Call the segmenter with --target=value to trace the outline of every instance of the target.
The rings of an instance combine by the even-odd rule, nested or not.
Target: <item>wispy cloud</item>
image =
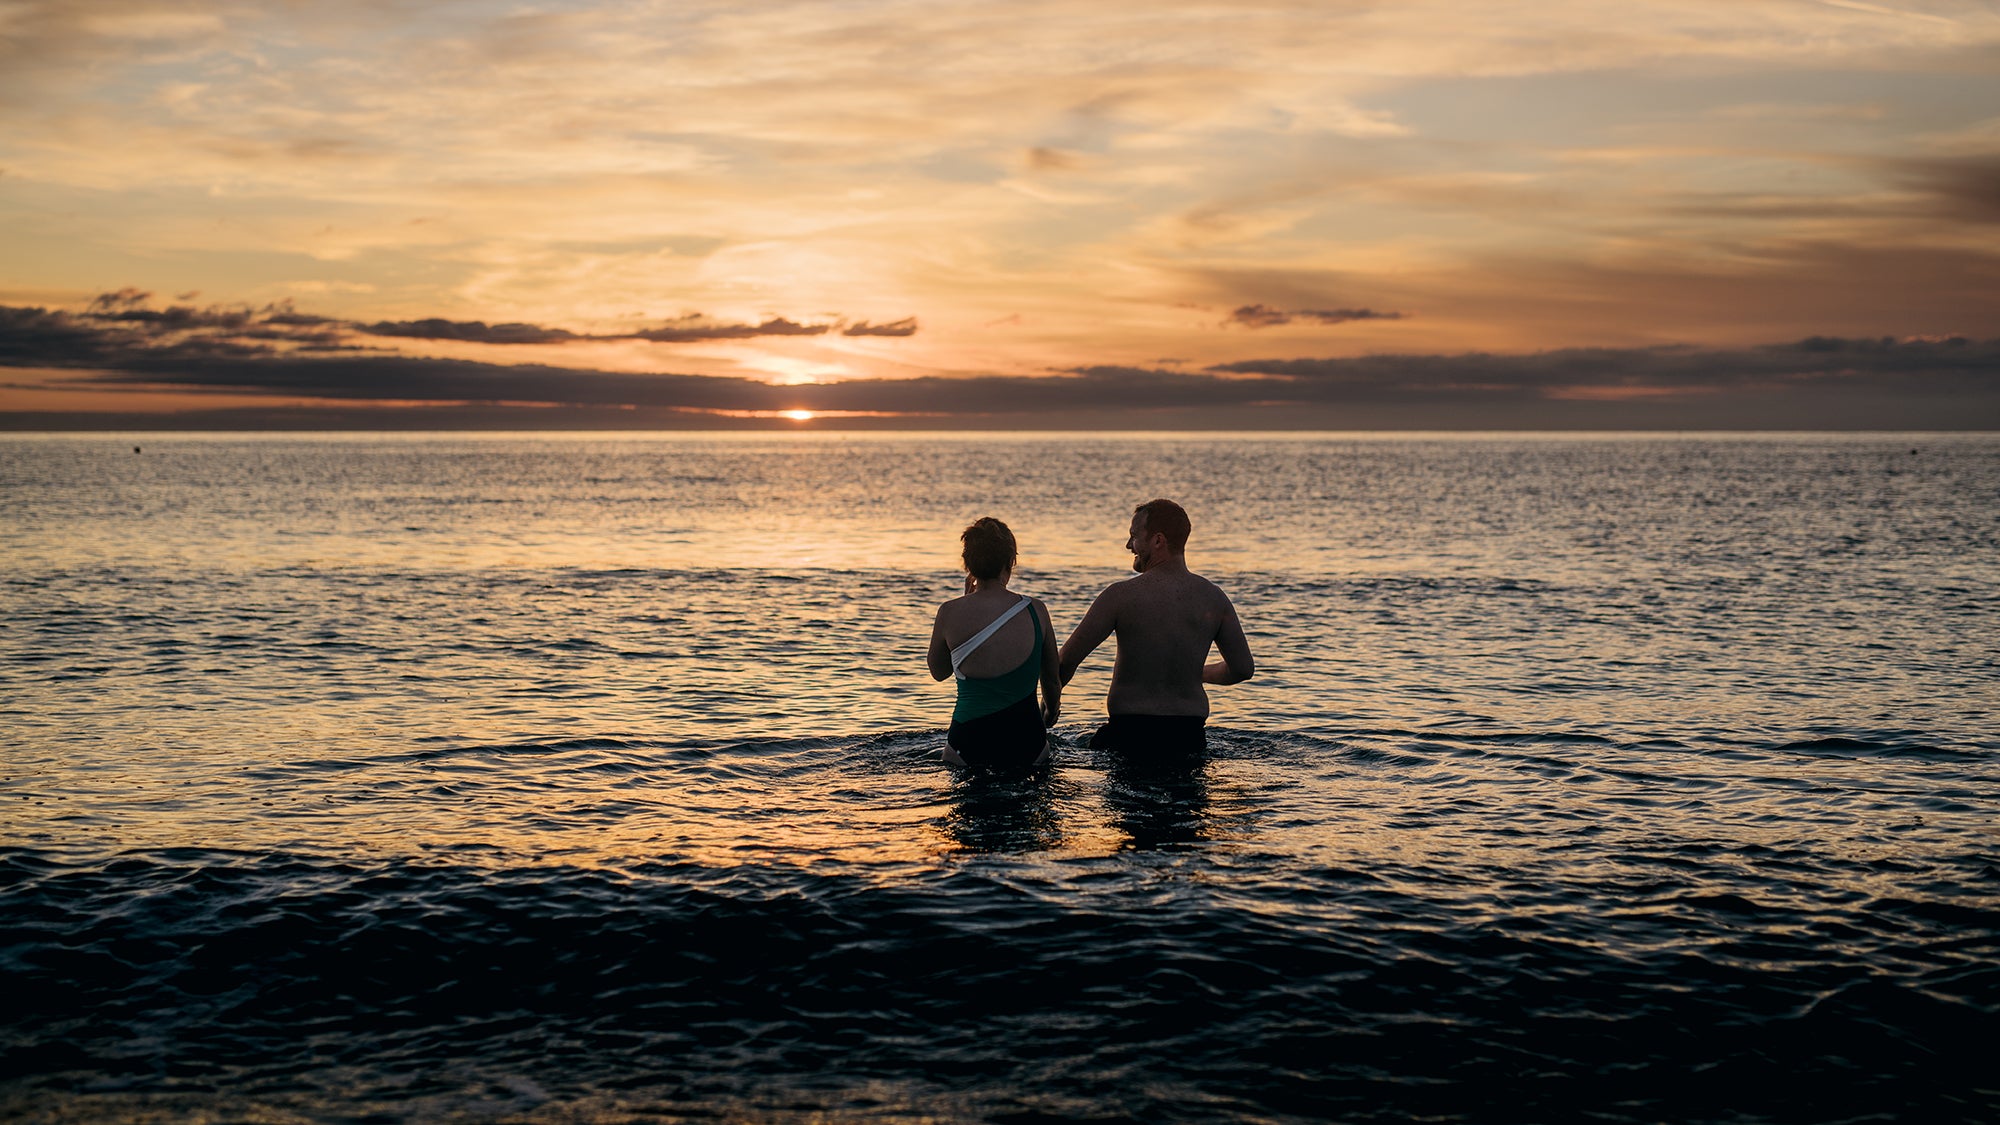
[[[1359,320],[1397,320],[1405,318],[1407,314],[1400,312],[1379,312],[1365,308],[1323,309],[1279,309],[1261,303],[1237,307],[1224,322],[1252,329],[1272,327],[1303,321],[1324,325],[1332,325]]]
[[[639,330],[630,334],[631,338],[660,342],[682,342],[745,339],[762,336],[794,337],[825,335],[833,326],[825,323],[813,324],[798,323],[782,317],[774,317],[757,324],[714,324],[698,314],[681,318],[653,328]]]
[[[776,316],[757,323],[719,323],[699,314],[690,314],[653,327],[620,333],[578,333],[563,329],[518,322],[487,325],[484,321],[452,321],[439,318],[399,322],[385,322],[351,326],[367,335],[430,340],[444,340],[503,345],[542,345],[592,341],[640,340],[658,343],[679,343],[776,337],[822,336],[835,329],[835,323],[802,323]],[[842,335],[910,336],[916,334],[916,318],[908,318],[875,327],[864,321],[842,327]]]
[[[1950,218],[1983,224],[2000,223],[2000,152],[1972,157],[1943,157],[1899,161],[1893,167],[1905,183],[1924,192],[1934,200],[1938,211]]]
[[[1819,0],[1822,5],[1894,18],[1928,21],[1950,27],[1959,27],[1959,21],[1945,16],[1903,8],[1866,3],[1856,0]]]
[[[873,324],[863,321],[843,327],[841,335],[850,337],[867,336],[896,337],[906,337],[914,335],[918,329],[916,318],[911,317],[880,324]]]

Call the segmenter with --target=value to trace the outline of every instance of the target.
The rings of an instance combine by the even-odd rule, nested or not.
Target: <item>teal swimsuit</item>
[[[1026,609],[1031,621],[1034,640],[1026,660],[1001,676],[977,679],[958,677],[957,698],[947,742],[971,768],[983,773],[1015,777],[1031,772],[1048,742],[1036,696],[1042,663],[1044,641],[1038,615],[1025,595],[1017,605],[953,653],[954,672],[964,656],[979,646],[1011,616]]]
[[[998,712],[1026,697],[1032,699],[1039,681],[1043,639],[1039,625],[1039,615],[1030,608],[1025,611],[1031,622],[1033,641],[1030,653],[1022,663],[1012,670],[996,677],[976,679],[961,677],[957,679],[957,699],[952,718],[954,722],[962,722]]]

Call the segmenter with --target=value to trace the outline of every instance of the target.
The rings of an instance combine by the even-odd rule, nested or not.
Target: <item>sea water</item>
[[[2000,1110],[1991,1046],[2000,1040],[2000,435],[156,435],[0,438],[0,1117],[25,1120],[462,1121],[1991,1121]],[[1090,752],[1113,654],[1107,643],[1067,689],[1055,773],[1034,784],[965,779],[937,761],[952,690],[923,671],[933,608],[958,592],[957,532],[978,515],[1007,520],[1022,547],[1014,588],[1044,598],[1061,633],[1126,569],[1130,509],[1153,495],[1179,499],[1193,515],[1189,562],[1235,599],[1259,665],[1253,682],[1216,690],[1207,761],[1170,770]]]

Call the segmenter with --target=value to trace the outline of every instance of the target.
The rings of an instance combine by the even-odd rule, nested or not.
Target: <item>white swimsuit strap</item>
[[[1029,604],[1031,599],[1023,594],[1018,601],[986,627],[962,644],[952,649],[950,655],[954,676],[960,679],[965,678],[959,669],[964,659],[977,649],[1005,624],[1019,613]]]

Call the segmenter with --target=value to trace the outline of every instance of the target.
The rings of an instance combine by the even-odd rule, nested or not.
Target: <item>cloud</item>
[[[503,424],[507,410],[571,410],[570,423],[599,424],[607,410],[638,410],[657,420],[691,412],[731,417],[794,410],[1003,426],[1216,426],[1441,428],[1745,428],[2000,428],[2000,341],[1960,336],[1814,336],[1763,346],[1630,346],[1503,352],[1240,358],[1194,370],[1086,363],[1055,374],[865,378],[782,387],[749,378],[495,362],[407,353],[374,341],[388,336],[496,344],[539,344],[552,350],[579,340],[738,340],[752,336],[909,336],[917,320],[803,323],[776,315],[751,325],[684,315],[644,331],[596,336],[543,326],[432,318],[363,324],[302,312],[293,306],[154,306],[147,291],[130,288],[103,294],[79,310],[0,305],[0,367],[37,370],[40,389],[106,393],[125,405],[143,394],[269,398],[288,424],[307,424],[314,409],[331,425],[368,413],[374,424],[390,424],[389,403],[422,404],[435,424]],[[1247,326],[1258,317],[1335,322],[1395,314],[1302,304],[1237,308]],[[5,426],[34,425],[33,416],[16,411]]]
[[[34,307],[0,306],[0,365],[60,368],[116,367],[143,359],[184,363],[220,357],[249,358],[273,355],[292,350],[324,351],[345,348],[348,336],[344,322],[298,313],[288,304],[151,308],[149,292],[129,288],[99,295],[80,312]]]
[[[1034,146],[1029,149],[1026,156],[1026,162],[1032,170],[1057,172],[1074,170],[1083,166],[1083,161],[1074,154],[1055,148],[1043,146]]]
[[[1378,312],[1364,308],[1357,309],[1309,309],[1297,310],[1293,315],[1299,318],[1313,320],[1321,323],[1332,324],[1358,320],[1391,320],[1404,319],[1408,314],[1400,312]]]
[[[629,338],[661,342],[679,342],[744,339],[762,336],[814,336],[826,334],[832,326],[827,324],[800,324],[783,317],[773,317],[759,324],[713,324],[696,314],[671,321],[659,327],[631,333]]]
[[[145,326],[156,333],[207,329],[235,330],[250,327],[258,313],[248,306],[212,306],[205,308],[177,305],[158,310],[149,306],[152,293],[128,287],[117,291],[101,294],[95,298],[81,315],[84,319]]]
[[[590,341],[640,340],[663,343],[825,335],[835,327],[833,323],[803,324],[778,316],[756,324],[720,323],[693,313],[651,328],[628,333],[588,334],[528,323],[489,323],[438,318],[364,323],[300,312],[288,301],[261,306],[233,305],[152,307],[152,293],[131,287],[98,295],[81,311],[0,305],[0,366],[78,367],[140,365],[218,357],[253,358],[300,352],[387,352],[393,350],[366,342],[372,337],[498,345],[553,346]],[[916,320],[912,317],[881,324],[860,321],[841,330],[847,336],[909,337],[917,332]]]
[[[1274,326],[1289,323],[1292,318],[1290,314],[1261,304],[1255,304],[1240,307],[1233,311],[1225,323],[1236,323],[1252,329]]]
[[[881,324],[874,324],[864,321],[847,326],[842,331],[842,335],[851,337],[866,336],[905,337],[914,335],[919,330],[915,317],[907,317],[902,319]]]
[[[816,336],[828,333],[834,325],[799,323],[784,317],[773,317],[756,324],[714,322],[700,314],[688,314],[657,326],[628,333],[584,334],[526,323],[487,324],[481,321],[453,321],[435,318],[402,322],[382,322],[358,328],[369,335],[510,345],[544,345],[583,341],[642,340],[659,343],[672,343],[776,337]],[[862,321],[842,330],[843,336],[911,336],[917,331],[914,317],[880,325]]]
[[[1400,312],[1379,312],[1365,308],[1337,309],[1305,309],[1287,310],[1275,308],[1261,303],[1237,307],[1226,320],[1224,324],[1237,324],[1252,330],[1282,325],[1302,320],[1328,325],[1360,320],[1391,320],[1404,319],[1407,314]]]
[[[1912,395],[1966,392],[2000,395],[2000,340],[1811,337],[1797,342],[1738,349],[1702,349],[1684,346],[1561,349],[1522,355],[1380,355],[1338,358],[1246,360],[1211,366],[1217,373],[1269,377],[1296,383],[1284,396],[1301,402],[1384,399],[1499,400],[1715,395],[1730,392],[1868,391]]]
[[[548,425],[553,408],[574,425],[597,425],[614,411],[766,417],[787,410],[918,419],[923,424],[1135,425],[1157,418],[1192,428],[1233,425],[1304,427],[1647,428],[1976,428],[2000,426],[2000,339],[1817,336],[1781,344],[1725,349],[1684,346],[1562,349],[1522,354],[1395,354],[1349,357],[1244,359],[1189,372],[1114,365],[1084,366],[1050,376],[875,378],[785,387],[737,377],[621,372],[407,355],[326,343],[327,324],[286,307],[141,317],[144,294],[113,294],[80,313],[0,305],[0,366],[75,372],[42,382],[44,388],[136,394],[263,396],[288,405],[256,417],[304,426],[318,409],[328,422],[395,424],[389,404],[423,404],[430,424],[507,425],[508,411],[545,411],[518,423]],[[4,421],[11,428],[32,425],[35,417],[18,412]],[[707,326],[760,332],[782,317],[757,325]],[[478,335],[462,321],[454,340]],[[903,332],[902,321],[872,328]]]
[[[67,313],[39,308],[0,306],[0,365],[15,367],[70,367],[94,365],[109,354],[104,331]]]
[[[641,406],[714,410],[778,409],[782,388],[743,378],[663,374],[640,375],[538,365],[500,365],[464,360],[388,355],[322,358],[290,356],[247,356],[210,361],[194,369],[167,356],[140,357],[87,381],[96,385],[140,384],[206,391],[339,400],[438,404],[523,403],[580,406]]]
[[[1222,309],[1256,301],[1278,309],[1338,307],[1347,293],[1366,292],[1375,307],[1422,309],[1423,336],[1433,351],[1522,353],[1579,344],[1633,346],[1675,341],[1734,348],[1822,333],[1855,336],[2000,335],[2000,309],[1989,295],[2000,289],[2000,255],[1982,246],[1972,230],[1957,242],[1929,240],[1904,228],[1884,231],[1880,243],[1839,240],[1817,231],[1809,237],[1704,242],[1687,233],[1641,239],[1618,253],[1584,261],[1558,253],[1494,253],[1365,274],[1345,269],[1202,266],[1174,273],[1180,292]],[[1389,334],[1403,335],[1405,322],[1363,323],[1345,329],[1371,333],[1370,350],[1389,350]],[[1208,351],[1203,360],[1226,363],[1242,356]]]
[[[1964,221],[1984,223],[2000,223],[2000,153],[1970,157],[1904,161],[1899,166],[1903,180],[1939,199],[1949,217]]]
[[[459,322],[436,318],[427,318],[419,321],[380,322],[360,327],[360,331],[373,336],[462,341],[508,345],[533,345],[569,342],[582,337],[563,329],[545,327],[524,323],[505,323],[489,325],[482,321]]]
[[[356,328],[370,335],[511,345],[544,345],[584,341],[639,340],[666,343],[745,339],[769,336],[787,337],[824,335],[834,327],[830,324],[806,324],[775,316],[757,324],[715,323],[700,314],[689,314],[656,327],[628,333],[584,334],[526,323],[487,324],[481,321],[453,321],[437,318],[400,322],[381,322]],[[842,329],[842,336],[913,336],[917,329],[914,316],[881,325],[859,322]]]

